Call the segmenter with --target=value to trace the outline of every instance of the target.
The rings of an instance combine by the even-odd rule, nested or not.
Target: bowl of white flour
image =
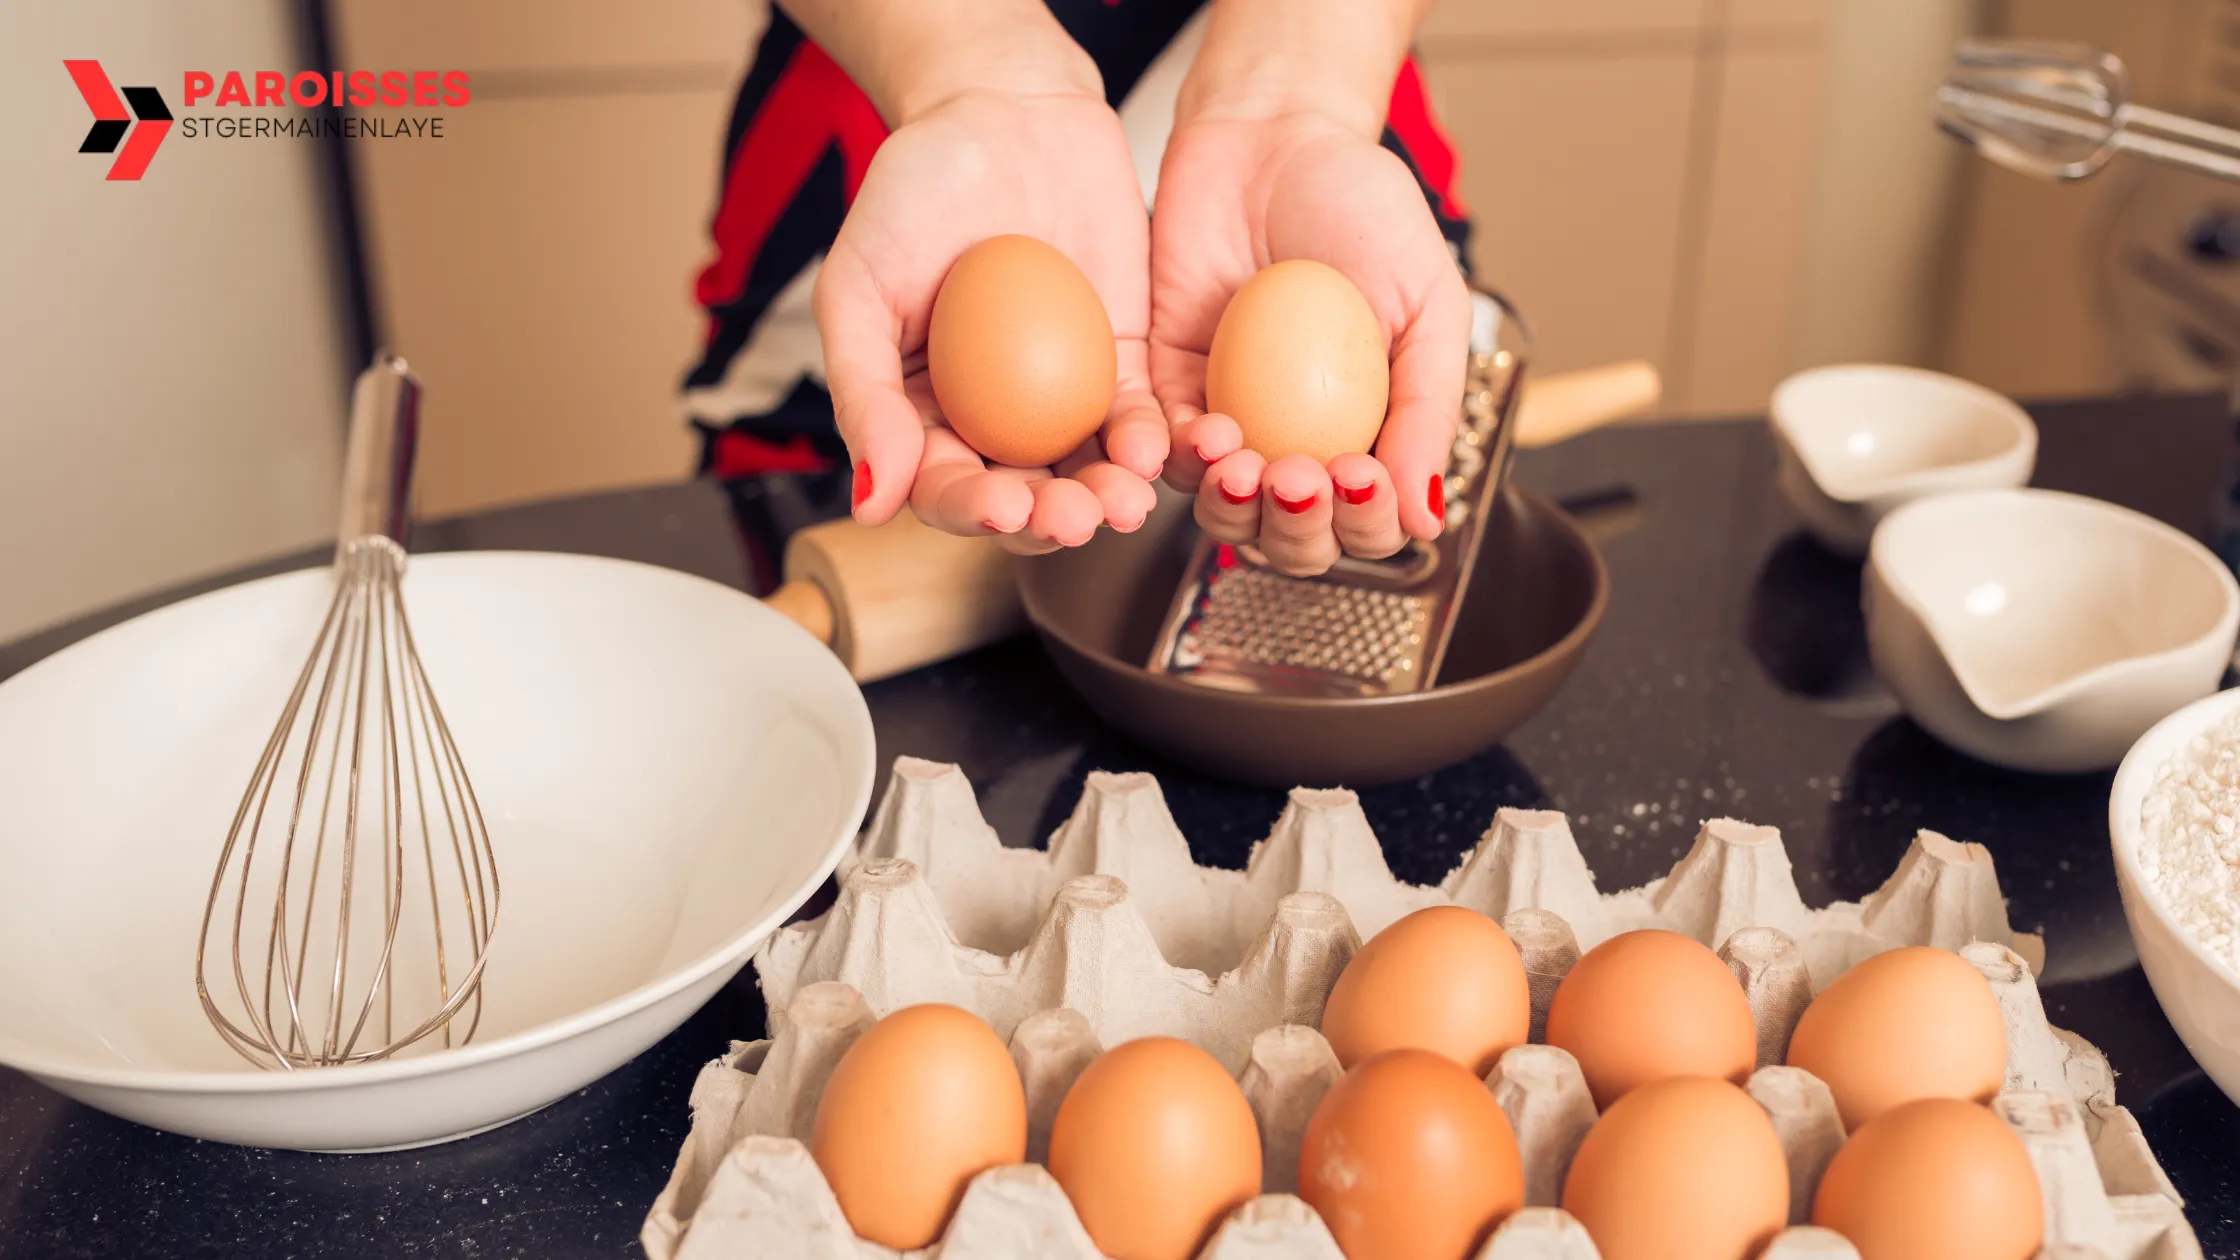
[[[2110,825],[2119,892],[2143,968],[2164,1011],[2194,1057],[2225,1094],[2240,1102],[2240,688],[2221,692],[2183,708],[2154,726],[2136,743],[2118,769],[2111,798]]]

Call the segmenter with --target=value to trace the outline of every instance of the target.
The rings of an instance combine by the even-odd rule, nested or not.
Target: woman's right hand
[[[1151,391],[1147,367],[1149,235],[1142,194],[1121,128],[1090,68],[1086,83],[1046,82],[1015,90],[974,86],[901,107],[900,123],[878,150],[817,280],[814,303],[839,430],[855,464],[855,518],[882,524],[908,503],[920,520],[955,534],[1000,534],[1009,548],[1026,554],[1086,542],[1102,524],[1124,531],[1138,528],[1156,503],[1154,486],[1168,454],[1168,429]],[[992,467],[944,423],[928,382],[925,351],[933,301],[953,261],[972,244],[1010,232],[1032,236],[1059,249],[1083,270],[1103,301],[1117,338],[1118,386],[1103,431],[1051,469]]]

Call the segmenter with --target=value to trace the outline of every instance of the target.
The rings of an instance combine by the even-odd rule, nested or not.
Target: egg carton
[[[841,894],[825,915],[776,933],[754,959],[770,1009],[771,1039],[739,1044],[703,1069],[692,1093],[693,1128],[640,1236],[651,1260],[897,1256],[854,1236],[804,1146],[825,1079],[850,1042],[881,1015],[915,1002],[948,1002],[979,1013],[1009,1042],[1030,1104],[1029,1163],[982,1173],[925,1260],[1096,1256],[1069,1203],[1040,1165],[1058,1100],[1100,1048],[1145,1035],[1176,1035],[1207,1049],[1236,1075],[1262,1129],[1265,1193],[1232,1215],[1205,1249],[1206,1260],[1339,1256],[1319,1218],[1293,1195],[1301,1130],[1340,1068],[1315,1027],[1331,985],[1364,938],[1423,905],[1464,904],[1498,919],[1518,946],[1530,980],[1533,1043],[1510,1050],[1486,1078],[1520,1138],[1528,1204],[1485,1243],[1480,1258],[1593,1257],[1584,1229],[1556,1207],[1569,1158],[1596,1115],[1575,1061],[1539,1042],[1553,989],[1584,950],[1622,931],[1662,926],[1716,948],[1746,990],[1756,1022],[1760,1064],[1748,1087],[1773,1119],[1792,1166],[1792,1221],[1767,1260],[1856,1255],[1841,1239],[1803,1225],[1813,1188],[1844,1133],[1824,1084],[1782,1063],[1793,1026],[1814,993],[1858,960],[1909,943],[1956,949],[1991,980],[2006,1025],[2010,1068],[1996,1107],[2025,1139],[2046,1192],[2048,1256],[2183,1260],[2201,1255],[2176,1194],[2115,1091],[2107,1060],[2085,1040],[2048,1024],[2036,987],[2043,941],[2011,929],[1988,851],[1923,831],[1881,888],[1860,902],[1805,908],[1776,829],[1715,818],[1665,879],[1602,895],[1561,813],[1503,809],[1474,851],[1437,887],[1395,880],[1352,793],[1299,789],[1242,872],[1196,867],[1151,776],[1091,774],[1076,811],[1042,851],[1002,846],[955,767],[899,759],[880,811],[841,867]]]

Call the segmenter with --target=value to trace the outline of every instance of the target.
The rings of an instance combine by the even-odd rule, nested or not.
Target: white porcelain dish
[[[2042,490],[2000,490],[1944,495],[1911,503],[1889,516],[1875,535],[1866,566],[1864,600],[1869,651],[1877,671],[1913,718],[1943,741],[1981,759],[2027,771],[2072,772],[2114,766],[2137,738],[2161,718],[2217,689],[2240,631],[2240,582],[2206,547],[2166,524],[2128,509],[2081,496]]]
[[[497,849],[505,896],[485,983],[487,1011],[474,1043],[366,1066],[284,1074],[254,1069],[211,1030],[192,988],[194,947],[219,843],[332,589],[324,568],[248,583],[156,611],[70,647],[0,685],[0,1060],[92,1106],[163,1129],[222,1142],[331,1151],[399,1148],[463,1136],[525,1115],[605,1074],[671,1031],[739,970],[759,944],[822,884],[859,828],[873,783],[873,732],[861,693],[831,654],[782,616],[719,584],[649,566],[563,554],[465,553],[414,558],[404,591],[426,667],[468,764]]]
[[[1926,496],[1967,490],[2021,487],[2032,477],[2037,447],[2036,427],[2021,407],[2000,394],[1964,380],[1912,367],[1862,364],[1814,368],[1786,379],[1773,394],[1769,414],[1779,454],[1777,484],[1813,535],[1831,549],[1852,557],[1864,554],[1877,524],[1899,506]]]
[[[2240,976],[2186,935],[2147,883],[2138,854],[2143,837],[2142,810],[2163,769],[2194,737],[2223,721],[2240,706],[2240,688],[2194,702],[2159,722],[2140,739],[2121,762],[2111,793],[2109,824],[2121,903],[2144,971],[2165,1014],[2196,1061],[2227,1096],[2240,1103]]]

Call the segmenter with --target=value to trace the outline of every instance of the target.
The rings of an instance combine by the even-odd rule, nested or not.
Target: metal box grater
[[[1507,470],[1529,340],[1515,311],[1497,295],[1474,291],[1470,360],[1460,422],[1446,475],[1447,526],[1434,542],[1412,542],[1393,557],[1373,562],[1346,556],[1323,575],[1296,579],[1273,570],[1256,548],[1199,539],[1155,643],[1150,669],[1201,685],[1232,690],[1334,697],[1373,697],[1425,690],[1436,680],[1476,558],[1486,511]]]

